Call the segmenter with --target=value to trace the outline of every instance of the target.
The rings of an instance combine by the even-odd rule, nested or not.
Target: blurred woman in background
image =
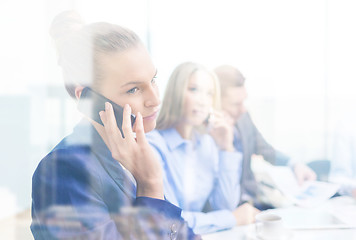
[[[146,135],[149,141],[156,151],[161,160],[164,171],[164,192],[167,200],[183,209],[183,216],[196,233],[206,233],[233,227],[237,224],[251,223],[256,211],[253,207],[250,212],[241,213],[241,208],[235,211],[240,199],[240,181],[242,161],[242,156],[240,152],[236,151],[233,145],[233,139],[232,122],[219,112],[220,106],[220,93],[219,84],[216,75],[198,63],[186,62],[176,67],[170,77],[163,101],[161,110],[157,120],[157,129]],[[204,208],[209,208],[209,212],[203,213]]]

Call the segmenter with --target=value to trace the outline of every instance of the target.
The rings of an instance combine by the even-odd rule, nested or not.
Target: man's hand
[[[356,189],[353,189],[351,193],[352,197],[356,199]]]
[[[306,165],[301,163],[296,163],[293,168],[294,172],[295,175],[299,184],[300,185],[301,185],[306,181],[315,181],[317,178],[316,173],[310,168]]]

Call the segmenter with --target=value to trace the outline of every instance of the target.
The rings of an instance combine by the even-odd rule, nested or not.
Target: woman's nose
[[[197,96],[197,103],[204,106],[207,105],[211,105],[212,101],[212,99],[211,95],[207,94],[199,94],[199,96]]]
[[[155,107],[159,105],[160,105],[161,101],[160,102],[158,88],[155,86],[150,86],[146,93],[147,93],[146,99],[145,102],[145,107]]]

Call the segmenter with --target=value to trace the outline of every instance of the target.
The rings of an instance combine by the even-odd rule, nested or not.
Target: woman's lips
[[[143,116],[143,120],[152,120],[156,118],[157,114],[158,111],[157,111],[152,114],[148,116],[144,117]]]
[[[193,114],[200,115],[208,115],[208,112],[207,111],[199,110],[193,110],[193,112],[192,110]]]

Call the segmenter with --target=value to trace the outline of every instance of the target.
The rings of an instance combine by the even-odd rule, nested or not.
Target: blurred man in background
[[[254,206],[260,209],[266,209],[272,207],[259,202],[257,201],[257,184],[253,173],[251,169],[251,157],[254,155],[260,155],[267,161],[274,165],[287,165],[291,167],[300,185],[307,180],[316,180],[316,173],[304,164],[292,162],[289,157],[277,150],[266,141],[253,122],[250,115],[244,106],[244,102],[247,97],[247,92],[245,86],[245,79],[238,69],[228,65],[223,65],[218,67],[214,70],[220,81],[221,87],[221,98],[222,108],[232,120],[235,126],[234,133],[234,144],[235,148],[243,153],[243,167],[241,181],[241,188],[242,190],[240,203],[254,201]]]

